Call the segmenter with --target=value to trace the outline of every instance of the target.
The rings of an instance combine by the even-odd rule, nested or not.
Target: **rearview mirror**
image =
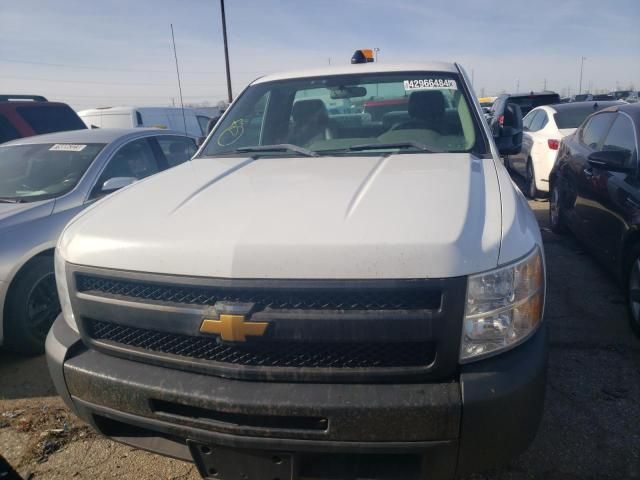
[[[494,135],[494,139],[500,155],[513,155],[517,154],[521,151],[523,130],[521,109],[517,104],[507,103],[504,109],[502,121],[498,126]]]
[[[114,177],[109,179],[104,182],[101,188],[101,193],[110,193],[125,187],[137,181],[137,178],[133,177]]]
[[[205,136],[199,136],[201,137],[197,137],[196,141],[196,145],[198,148],[202,146],[203,145],[206,138]]]
[[[331,90],[330,97],[332,99],[345,99],[352,98],[363,97],[367,95],[367,90],[365,87],[355,86],[341,86],[337,87],[333,87]]]
[[[631,157],[631,151],[624,149],[612,150],[598,151],[591,153],[588,157],[588,163],[593,167],[608,171],[628,173],[633,169],[629,165],[629,161]]]

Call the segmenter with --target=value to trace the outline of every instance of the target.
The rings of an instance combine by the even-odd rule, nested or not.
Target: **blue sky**
[[[503,91],[542,89],[546,78],[547,87],[563,93],[577,91],[581,56],[585,55],[583,89],[627,88],[631,84],[640,90],[640,0],[548,0],[424,1],[394,0],[226,0],[233,87],[236,94],[252,79],[269,72],[334,63],[348,63],[354,48],[378,47],[380,63],[428,60],[460,61],[470,74],[473,70],[476,93],[494,94]],[[213,104],[226,97],[219,0],[0,0],[0,92],[33,93],[68,102],[77,109],[106,105],[164,105],[179,101],[169,24],[173,22],[186,102],[208,101]]]

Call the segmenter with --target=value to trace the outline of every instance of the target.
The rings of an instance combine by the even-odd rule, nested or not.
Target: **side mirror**
[[[588,157],[588,162],[592,167],[607,171],[628,173],[633,170],[629,165],[629,161],[631,157],[631,151],[624,149],[619,150],[612,150],[598,151],[591,153]]]
[[[101,193],[111,193],[122,188],[127,186],[137,181],[137,178],[133,177],[114,177],[109,179],[104,182],[101,188]]]
[[[494,139],[500,155],[513,155],[517,154],[521,151],[523,130],[521,109],[517,104],[507,103],[505,107],[502,122],[497,128],[494,134]]]

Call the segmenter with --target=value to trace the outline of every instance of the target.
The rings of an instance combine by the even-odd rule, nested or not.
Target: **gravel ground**
[[[550,330],[550,353],[545,413],[536,439],[530,449],[504,469],[472,476],[465,480],[507,480],[640,479],[640,342],[632,335],[626,316],[623,296],[609,276],[603,271],[571,236],[556,236],[546,228],[547,202],[530,202],[543,229],[548,271],[548,294],[545,318]],[[0,352],[0,453],[24,479],[148,479],[198,479],[197,473],[191,464],[161,457],[115,443],[100,437],[66,410],[52,388],[43,357],[26,358]]]

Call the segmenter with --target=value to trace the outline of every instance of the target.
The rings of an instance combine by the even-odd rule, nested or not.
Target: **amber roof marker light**
[[[351,64],[355,64],[364,63],[374,62],[374,55],[372,49],[359,49],[361,50],[356,50],[351,58]]]

